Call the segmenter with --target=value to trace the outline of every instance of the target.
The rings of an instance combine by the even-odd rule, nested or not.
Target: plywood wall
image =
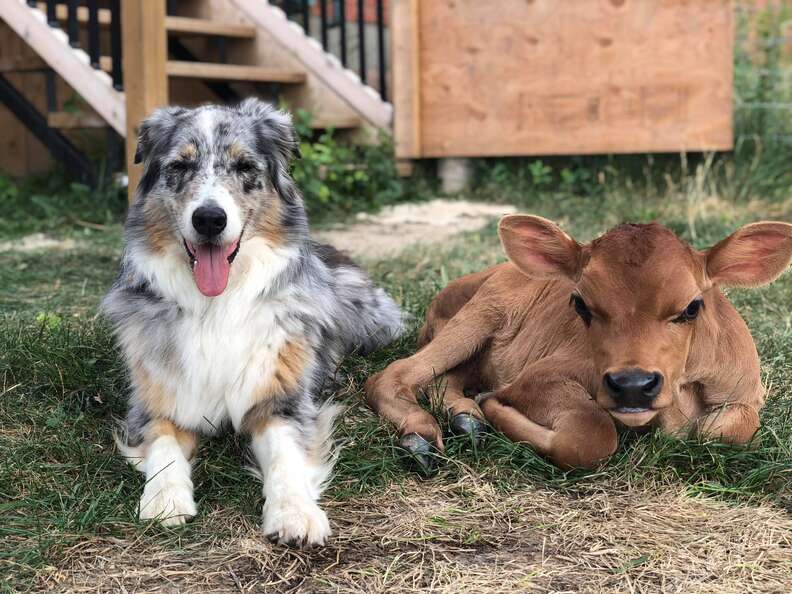
[[[396,0],[394,10],[394,61],[397,150],[399,157],[481,156],[651,152],[730,149],[732,142],[732,9],[730,0],[500,0],[496,3],[477,0]],[[409,30],[412,21],[419,31]]]

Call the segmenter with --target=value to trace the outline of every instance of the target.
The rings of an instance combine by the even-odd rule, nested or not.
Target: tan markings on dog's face
[[[242,159],[247,158],[247,152],[242,144],[236,141],[232,141],[228,146],[226,151],[227,157],[230,163],[238,163]]]
[[[281,203],[276,194],[267,200],[267,205],[260,210],[252,223],[251,235],[258,236],[264,238],[270,247],[274,249],[281,246],[284,242],[283,228],[281,222]]]
[[[308,359],[309,350],[303,339],[293,339],[283,345],[278,354],[276,363],[272,372],[255,392],[251,401],[253,405],[245,414],[242,421],[242,428],[249,433],[256,433],[262,430],[270,420],[278,399],[291,398],[300,387],[300,380],[303,376]]]
[[[702,257],[660,225],[623,225],[611,231],[588,246],[588,263],[582,272],[573,301],[578,310],[583,309],[595,365],[602,382],[596,394],[597,402],[625,423],[641,425],[651,420],[658,411],[671,405],[680,387],[689,353],[695,318],[702,312],[706,286]],[[641,394],[634,384],[641,381],[647,387]]]
[[[171,245],[178,241],[177,236],[172,228],[171,221],[171,217],[165,205],[158,201],[151,201],[146,203],[144,208],[145,218],[145,240],[150,251],[154,254],[163,254],[167,249]]]
[[[188,143],[183,145],[178,152],[180,158],[185,161],[196,161],[198,157],[198,147],[193,143]]]
[[[184,430],[175,425],[172,421],[162,418],[156,418],[147,424],[145,429],[144,446],[145,447],[159,437],[166,436],[174,437],[177,441],[186,459],[191,459],[195,453],[197,442],[197,438],[194,432]]]

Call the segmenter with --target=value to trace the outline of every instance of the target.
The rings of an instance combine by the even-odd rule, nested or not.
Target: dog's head
[[[290,161],[299,150],[299,143],[289,115],[255,99],[249,99],[234,108],[208,105],[193,109],[170,107],[159,110],[141,124],[135,162],[143,164],[144,170],[130,217],[150,253],[161,254],[177,246],[201,293],[210,297],[220,295],[226,288],[231,267],[245,239],[252,236],[263,237],[273,248],[286,241],[290,233],[297,233],[305,226],[303,205],[288,172]]]
[[[698,252],[660,224],[620,225],[588,244],[581,245],[550,221],[536,216],[510,215],[502,219],[499,230],[504,249],[512,262],[526,275],[536,278],[565,278],[575,283],[567,302],[557,306],[573,308],[581,319],[600,381],[595,396],[598,403],[626,425],[637,426],[648,424],[659,411],[671,405],[679,393],[694,333],[708,325],[716,332],[720,318],[712,290],[716,286],[759,286],[770,282],[784,271],[792,258],[792,225],[781,222],[762,222],[744,226],[709,250]]]

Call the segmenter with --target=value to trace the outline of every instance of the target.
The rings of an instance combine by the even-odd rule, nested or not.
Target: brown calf
[[[720,286],[758,286],[771,282],[786,269],[792,258],[792,224],[768,221],[747,225],[705,252],[696,251],[660,224],[621,225],[583,246],[549,220],[534,216],[512,215],[502,218],[498,232],[509,262],[452,281],[432,302],[419,340],[420,350],[412,356],[393,363],[366,383],[367,401],[376,412],[399,426],[401,445],[426,462],[431,443],[442,450],[442,434],[437,422],[416,400],[417,392],[445,373],[444,403],[456,431],[478,433],[482,417],[513,440],[526,442],[561,467],[589,467],[613,453],[618,443],[614,420],[631,427],[654,425],[675,436],[707,435],[733,443],[747,443],[759,426],[758,412],[765,401],[757,352],[746,324],[721,291]],[[467,395],[484,392],[475,401]]]

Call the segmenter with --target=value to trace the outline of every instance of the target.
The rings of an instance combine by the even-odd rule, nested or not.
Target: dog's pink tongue
[[[195,246],[194,255],[196,261],[193,271],[195,282],[201,293],[209,297],[219,296],[226,288],[228,281],[230,266],[228,259],[227,249],[221,246],[210,244]]]

